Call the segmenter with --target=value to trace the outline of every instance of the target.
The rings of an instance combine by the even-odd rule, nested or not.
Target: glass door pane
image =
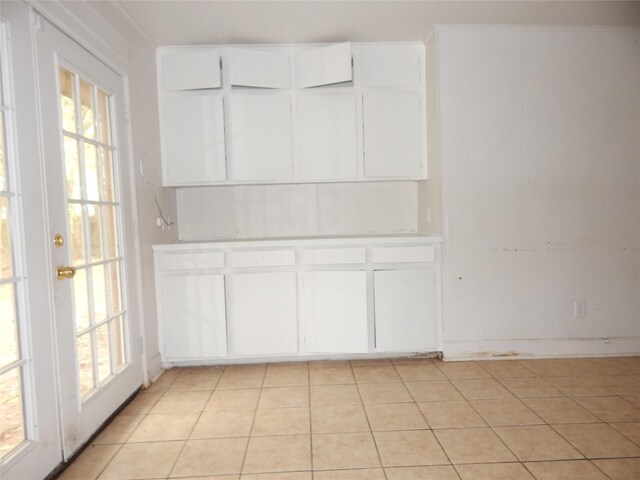
[[[114,159],[116,152],[111,133],[112,127],[111,96],[99,86],[68,68],[59,67],[61,120],[66,180],[67,224],[71,262],[77,271],[73,281],[76,363],[81,397],[85,399],[98,390],[127,364],[127,340],[123,320],[127,316],[123,306],[122,276],[123,258],[119,255],[121,234],[118,220],[121,214],[121,205],[114,179]]]

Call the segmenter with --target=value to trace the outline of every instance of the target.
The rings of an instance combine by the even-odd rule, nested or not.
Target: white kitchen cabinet
[[[162,57],[162,87],[167,91],[177,91],[207,89],[217,88],[221,87],[219,50],[215,48],[204,49],[200,48],[193,49],[181,49],[166,52]]]
[[[229,110],[232,174],[234,180],[247,181],[286,181],[293,179],[291,123],[291,107],[289,95],[241,94],[232,94],[230,98]]]
[[[374,272],[375,326],[376,350],[380,352],[401,351],[426,351],[435,349],[436,330],[435,311],[435,271],[431,269],[403,269],[401,270],[378,270]]]
[[[181,274],[164,276],[160,279],[158,304],[158,312],[161,324],[163,357],[166,361],[225,357],[227,353],[225,297],[225,287],[223,274]]]
[[[396,178],[401,177],[412,178],[423,177],[425,173],[424,165],[426,148],[425,137],[426,128],[424,120],[425,112],[420,93],[409,91],[366,91],[363,95],[364,172],[367,178]]]
[[[305,343],[305,351],[311,353],[368,353],[367,302],[367,280],[365,271],[308,271],[303,273],[303,316]]]
[[[289,88],[290,84],[290,76],[289,55],[285,52],[263,49],[229,48],[230,74],[230,82],[232,86],[239,86],[265,88]]]
[[[163,169],[165,185],[200,184],[223,181],[226,177],[223,101],[221,95],[206,93],[175,96],[166,98],[163,105],[162,120]]]
[[[231,354],[239,356],[296,354],[298,349],[297,310],[297,284],[295,272],[271,272],[267,273],[229,274],[228,307],[229,343]]]
[[[423,68],[421,61],[421,53],[420,49],[401,47],[381,47],[374,49],[368,49],[359,53],[358,59],[361,85],[366,88],[373,87],[417,87],[421,85]]]
[[[344,95],[305,95],[298,98],[297,107],[300,178],[306,180],[338,180],[355,179],[357,175],[357,166],[358,142],[356,118],[356,100],[354,94]]]
[[[296,82],[298,88],[308,88],[347,82],[352,81],[351,42],[312,48],[301,51],[296,54],[295,59]]]

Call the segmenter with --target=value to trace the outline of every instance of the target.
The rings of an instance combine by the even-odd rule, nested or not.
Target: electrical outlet
[[[586,300],[578,300],[574,301],[574,318],[577,319],[586,318],[587,314],[587,304]]]

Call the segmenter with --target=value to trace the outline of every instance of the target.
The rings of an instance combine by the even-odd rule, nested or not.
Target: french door
[[[59,396],[63,451],[66,459],[75,452],[119,405],[143,383],[139,349],[139,325],[134,272],[133,203],[127,157],[124,88],[123,78],[49,23],[42,21],[36,31],[37,63],[44,156],[51,264],[58,360]]]

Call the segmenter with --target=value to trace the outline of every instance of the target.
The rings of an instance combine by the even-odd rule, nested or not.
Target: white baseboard
[[[163,370],[163,367],[160,354],[158,353],[147,360],[148,376],[150,383],[154,383],[161,374]]]
[[[598,356],[609,356],[640,355],[640,337],[612,338],[605,339],[601,338],[577,339],[551,339],[529,340],[490,340],[468,341],[445,341],[443,351],[444,360],[479,360],[496,359],[539,358]]]

